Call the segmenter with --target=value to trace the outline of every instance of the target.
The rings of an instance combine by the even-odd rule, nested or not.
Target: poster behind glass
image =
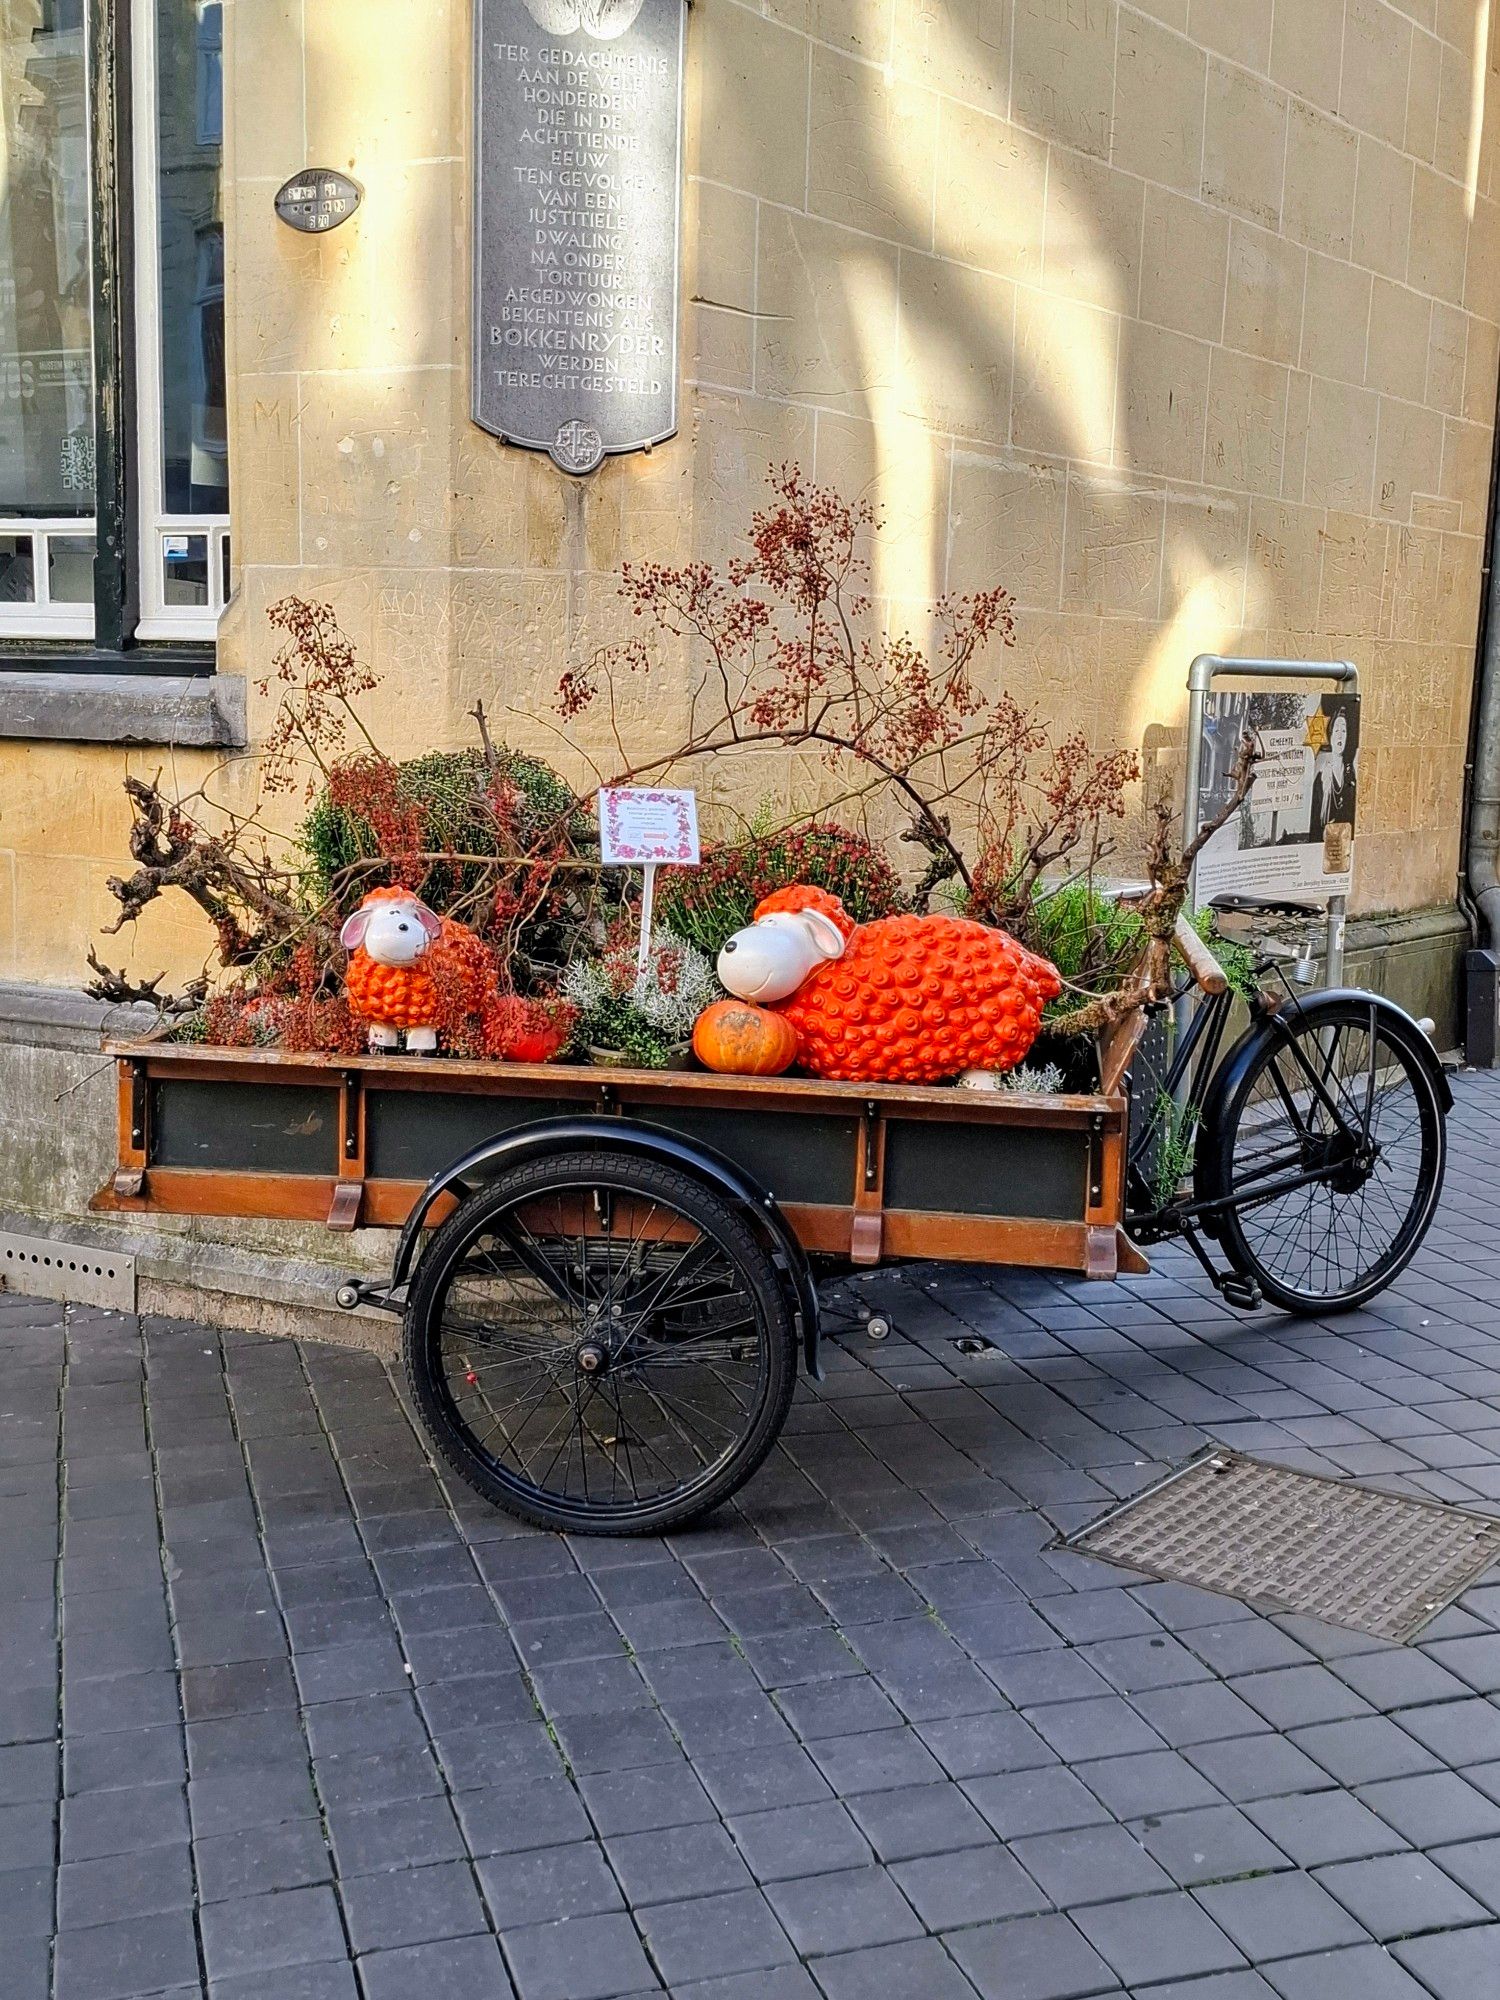
[[[0,7],[0,324],[0,516],[87,517],[94,511],[94,477],[87,111],[83,0],[42,0],[41,4]]]
[[[1239,748],[1247,733],[1256,745],[1257,772],[1249,797],[1200,852],[1197,873],[1197,898],[1201,906],[1219,894],[1277,895],[1319,903],[1350,893],[1358,783],[1360,713],[1358,696],[1267,692],[1210,694],[1205,700],[1205,735],[1199,770],[1199,823],[1215,818],[1231,796]]]

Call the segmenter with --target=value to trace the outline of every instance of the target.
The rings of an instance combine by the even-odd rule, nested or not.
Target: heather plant
[[[806,882],[837,895],[853,920],[862,923],[894,913],[902,904],[900,884],[891,864],[866,836],[828,821],[817,822],[709,849],[698,868],[665,871],[658,884],[659,907],[669,928],[712,958],[730,935],[750,923],[758,903],[777,889]]]

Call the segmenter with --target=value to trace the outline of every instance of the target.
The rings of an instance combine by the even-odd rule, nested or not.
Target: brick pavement
[[[666,1990],[681,2000],[1072,2000],[1121,1991],[1166,2000],[1484,2000],[1500,1991],[1500,1578],[1473,1590],[1406,1649],[1119,1571],[1048,1545],[1212,1439],[1300,1466],[1493,1510],[1500,1502],[1500,1245],[1493,1233],[1500,1079],[1461,1079],[1448,1198],[1417,1267],[1372,1310],[1330,1326],[1228,1312],[1175,1253],[1147,1280],[1109,1288],[980,1269],[877,1277],[899,1336],[841,1341],[766,1470],[712,1526],[661,1542],[571,1542],[528,1531],[439,1480],[384,1367],[362,1354],[0,1298],[0,1932],[5,2000],[609,2000]],[[994,1348],[966,1357],[953,1342],[977,1332]]]

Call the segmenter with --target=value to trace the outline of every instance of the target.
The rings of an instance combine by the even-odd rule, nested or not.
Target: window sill
[[[240,677],[154,673],[56,672],[30,670],[0,671],[0,737],[188,747],[244,747],[246,739],[245,683]]]

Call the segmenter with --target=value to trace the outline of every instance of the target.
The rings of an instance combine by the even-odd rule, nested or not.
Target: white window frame
[[[168,515],[164,507],[162,455],[163,434],[160,251],[159,230],[157,0],[132,0],[133,211],[135,263],[134,334],[136,363],[139,616],[135,637],[149,641],[213,641],[224,606],[225,544],[231,531],[229,514]],[[184,535],[208,536],[208,604],[186,607],[166,603],[163,550],[167,539]]]
[[[85,602],[53,603],[50,594],[50,565],[46,544],[52,536],[91,540],[97,535],[94,515],[37,517],[0,516],[0,536],[30,536],[33,544],[33,598],[28,601],[0,602],[0,638],[93,638],[94,606],[92,591]]]

